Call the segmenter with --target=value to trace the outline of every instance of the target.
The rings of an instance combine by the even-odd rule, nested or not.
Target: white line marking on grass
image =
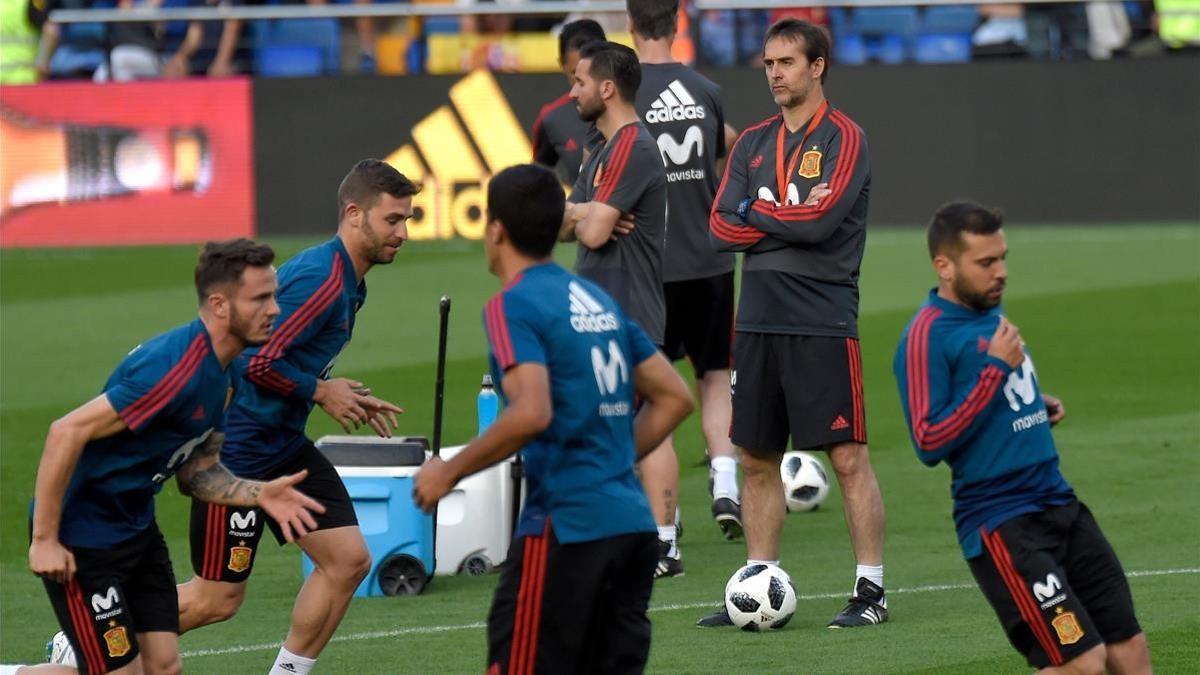
[[[336,635],[332,638],[331,642],[346,642],[414,635],[481,629],[487,627],[485,622],[475,622],[466,624],[414,627]],[[279,649],[281,643],[261,643],[255,644],[182,651],[181,658],[192,658],[262,651],[274,651]],[[925,593],[978,588],[975,583],[959,583],[904,587],[887,590],[888,595]],[[1176,568],[1159,570],[1145,570],[1128,572],[1126,577],[1149,577],[1200,573],[1200,568]],[[718,607],[716,602],[697,602],[690,603],[650,606],[649,612],[659,612]],[[846,592],[798,595],[798,601],[824,600],[846,597]]]

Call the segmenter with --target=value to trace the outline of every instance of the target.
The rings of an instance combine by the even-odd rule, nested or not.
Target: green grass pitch
[[[1200,471],[1200,229],[1196,224],[1089,227],[1011,226],[1008,313],[1032,347],[1042,388],[1064,398],[1069,418],[1056,432],[1066,476],[1094,512],[1125,564],[1158,672],[1194,672],[1200,660],[1200,500],[1194,487]],[[788,517],[782,557],[801,597],[795,620],[777,635],[699,630],[692,623],[719,600],[726,578],[744,559],[743,544],[724,542],[709,519],[705,470],[694,465],[704,451],[696,415],[680,431],[686,576],[657,583],[652,601],[654,638],[649,670],[658,673],[1020,673],[1028,670],[1008,645],[959,553],[950,516],[947,469],[920,466],[906,438],[890,364],[898,334],[933,281],[919,230],[878,229],[870,233],[863,274],[861,324],[871,448],[887,508],[886,578],[893,620],[880,627],[845,632],[823,628],[851,591],[853,560],[836,485],[822,510]],[[45,431],[52,419],[96,394],[114,364],[139,341],[195,316],[191,276],[196,247],[0,252],[0,663],[40,661],[56,624],[40,583],[27,572],[27,506]],[[453,296],[447,379],[446,443],[464,442],[474,431],[474,399],[486,362],[479,308],[496,289],[477,244],[448,243],[408,245],[394,265],[371,272],[369,298],[335,373],[360,379],[407,408],[401,432],[429,435],[431,428],[438,297]],[[437,579],[421,597],[356,600],[320,662],[319,672],[392,673],[472,673],[484,669],[484,620],[496,576]],[[287,628],[292,599],[300,581],[299,552],[264,544],[245,607],[236,619],[182,637],[185,669],[201,673],[266,672]],[[187,504],[171,481],[159,499],[158,519],[169,540],[181,581],[191,577],[186,535]],[[284,259],[314,240],[274,240]],[[314,437],[337,430],[320,411],[309,426]],[[570,261],[574,253],[564,246],[559,259]]]

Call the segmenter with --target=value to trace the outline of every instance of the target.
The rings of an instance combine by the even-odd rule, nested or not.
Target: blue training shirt
[[[910,435],[919,459],[929,467],[943,461],[951,467],[955,525],[965,559],[982,554],[980,530],[992,531],[1014,517],[1070,502],[1075,496],[1062,474],[1045,407],[1029,355],[1018,369],[986,353],[1003,312],[1000,306],[982,313],[939,297],[935,289],[903,332],[893,366]]]
[[[59,539],[66,546],[109,549],[145,530],[154,521],[154,495],[214,429],[220,429],[230,390],[230,376],[215,357],[207,330],[199,318],[139,345],[123,359],[105,383],[104,394],[129,429],[86,444],[65,493]]]
[[[542,534],[548,518],[560,543],[584,542],[635,532],[654,532],[656,528],[645,494],[634,472],[635,450],[633,435],[634,404],[633,369],[657,350],[640,326],[626,318],[616,302],[596,284],[577,277],[553,262],[530,267],[485,305],[484,321],[490,344],[490,365],[496,383],[512,367],[525,363],[543,364],[549,372],[553,412],[552,424],[521,450],[528,487],[516,536]]]
[[[366,299],[366,282],[359,283],[350,257],[341,239],[336,236],[326,243],[303,250],[279,268],[277,301],[281,309],[269,342],[247,351],[239,358],[237,372],[243,377],[228,415],[225,444],[221,456],[224,466],[237,475],[256,479],[285,461],[307,442],[305,427],[312,408],[317,379],[327,379],[339,354],[351,338],[357,312]]]

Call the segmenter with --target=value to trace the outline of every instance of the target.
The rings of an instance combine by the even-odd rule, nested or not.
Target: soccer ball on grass
[[[756,563],[744,566],[735,572],[728,582],[725,591],[725,606],[733,623],[744,630],[753,631],[766,631],[779,629],[786,625],[793,615],[797,604],[796,592],[787,573],[776,565]]]
[[[823,503],[829,493],[829,482],[824,468],[819,459],[810,453],[799,451],[789,451],[783,456],[780,468],[787,508],[790,513],[814,511]]]

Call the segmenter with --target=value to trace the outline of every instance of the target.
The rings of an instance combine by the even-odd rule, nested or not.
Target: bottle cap
[[[482,380],[482,387],[492,387],[494,386],[492,378],[490,374],[484,374]]]

